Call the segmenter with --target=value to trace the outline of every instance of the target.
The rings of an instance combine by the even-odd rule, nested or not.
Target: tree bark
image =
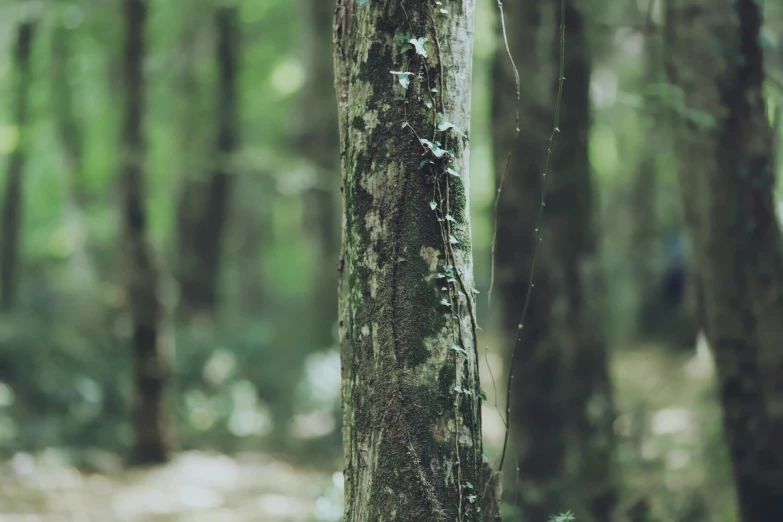
[[[530,307],[522,330],[518,329],[533,259],[547,145],[554,120],[560,53],[560,1],[505,5],[509,42],[522,78],[520,138],[514,145],[509,107],[513,107],[513,75],[507,58],[501,53],[496,57],[493,101],[496,124],[494,131],[498,176],[502,175],[509,149],[515,147],[498,210],[497,283],[503,306],[503,327],[510,347],[520,335],[514,370],[510,408],[512,443],[516,462],[508,481],[517,485],[523,519],[532,522],[545,522],[561,510],[573,509],[580,520],[610,520],[616,499],[612,464],[614,408],[600,315],[601,288],[598,279],[597,240],[592,224],[593,208],[588,152],[590,59],[584,21],[572,2],[566,2],[566,80],[562,102],[560,129],[548,179],[546,207]]]
[[[683,105],[679,108],[677,144],[682,182],[690,207],[698,218],[689,223],[703,287],[707,337],[713,350],[724,417],[724,428],[732,464],[742,522],[783,520],[783,445],[783,387],[781,379],[783,368],[783,245],[775,214],[773,195],[772,140],[762,95],[763,63],[759,39],[761,15],[755,0],[715,0],[678,5],[669,2],[667,12],[668,72],[673,83],[682,90]]]
[[[124,198],[123,219],[123,240],[124,258],[128,264],[126,268],[126,287],[133,323],[134,375],[135,393],[133,419],[136,438],[132,458],[135,463],[142,464],[166,461],[170,447],[170,438],[165,393],[169,370],[162,342],[163,311],[158,296],[159,272],[149,238],[146,212],[144,171],[145,141],[143,135],[143,124],[145,109],[145,94],[143,63],[146,52],[144,34],[147,11],[147,0],[124,0],[126,35],[123,57],[123,74],[125,89],[121,143],[121,159],[120,174]]]
[[[468,217],[468,138],[463,135],[469,128],[474,2],[459,0],[444,4],[445,14],[432,1],[410,0],[395,2],[340,0],[336,12],[334,41],[344,200],[344,246],[339,318],[342,357],[343,433],[345,456],[345,520],[349,522],[392,521],[481,520],[482,484],[482,443],[470,232]]]
[[[2,235],[0,245],[0,310],[9,311],[14,307],[17,299],[18,273],[22,223],[24,213],[23,174],[26,158],[28,132],[29,94],[31,79],[30,56],[35,27],[33,22],[23,22],[18,26],[14,57],[14,82],[15,96],[13,113],[18,135],[18,143],[9,158],[6,185],[4,194],[2,224]]]
[[[217,134],[214,167],[207,183],[203,184],[197,181],[186,184],[186,191],[183,195],[183,203],[189,207],[182,210],[188,216],[180,231],[186,234],[181,255],[183,266],[181,273],[182,304],[189,316],[215,317],[218,301],[218,292],[223,235],[227,218],[239,143],[239,126],[237,82],[240,34],[237,7],[219,7],[215,13],[215,24],[217,41],[216,60],[218,67],[217,112]]]

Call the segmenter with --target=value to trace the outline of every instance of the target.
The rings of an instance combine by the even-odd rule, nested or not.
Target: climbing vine
[[[452,342],[450,347],[455,371],[454,402],[455,442],[457,474],[459,493],[459,520],[472,513],[480,513],[481,507],[475,487],[470,481],[464,479],[459,437],[460,429],[460,411],[463,401],[468,401],[473,421],[477,421],[480,413],[480,400],[486,400],[486,395],[479,387],[477,376],[465,362],[469,356],[465,346],[471,346],[477,359],[477,325],[474,302],[475,289],[466,285],[456,257],[458,248],[468,249],[470,245],[463,245],[455,228],[459,220],[465,219],[453,209],[454,192],[462,181],[461,174],[455,170],[453,162],[457,153],[456,140],[468,140],[468,135],[449,120],[444,102],[445,82],[444,66],[438,32],[438,17],[450,15],[443,2],[430,0],[426,5],[426,19],[424,24],[429,34],[415,34],[404,6],[405,26],[397,31],[394,40],[408,70],[389,71],[399,85],[401,94],[393,100],[403,104],[404,120],[399,125],[409,131],[413,140],[420,146],[422,158],[418,167],[432,191],[430,201],[421,203],[428,205],[438,223],[443,252],[434,281],[441,296],[440,305],[451,310],[452,322]],[[409,120],[409,110],[420,110],[419,103],[424,107],[426,127],[417,129]],[[476,467],[470,475],[480,477],[482,457],[479,453],[476,444],[471,460]],[[471,339],[467,343],[463,336],[461,318],[466,314],[469,318]],[[428,53],[428,43],[434,50],[433,57]],[[418,89],[412,88],[412,83],[418,82]]]

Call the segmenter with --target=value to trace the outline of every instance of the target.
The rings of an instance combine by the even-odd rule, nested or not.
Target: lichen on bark
[[[346,521],[481,520],[482,453],[479,387],[468,210],[468,141],[474,1],[451,1],[445,14],[433,2],[408,0],[401,2],[340,0],[335,18],[335,72],[340,124],[343,202],[343,254],[340,303],[346,496]],[[437,130],[442,117],[455,127]]]

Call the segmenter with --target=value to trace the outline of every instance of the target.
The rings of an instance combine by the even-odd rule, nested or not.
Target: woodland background
[[[0,192],[4,203],[21,209],[13,220],[4,213],[2,244],[16,231],[18,266],[1,285],[15,289],[0,311],[0,520],[55,520],[54,513],[76,520],[201,520],[336,521],[341,517],[340,368],[336,332],[336,282],[340,235],[340,209],[336,112],[331,67],[331,0],[149,0],[143,82],[147,100],[144,123],[148,232],[160,273],[158,292],[172,371],[167,393],[173,442],[168,464],[140,468],[127,466],[134,439],[132,323],[122,277],[122,139],[124,11],[119,0],[0,1]],[[672,131],[662,113],[687,110],[663,75],[662,5],[641,0],[585,0],[577,3],[584,16],[591,55],[589,157],[603,286],[595,289],[607,342],[618,413],[616,458],[622,473],[620,505],[627,511],[648,503],[657,520],[735,521],[731,476],[722,438],[710,356],[687,316],[684,279],[688,271]],[[514,85],[502,71],[505,60],[494,1],[480,0],[477,6],[472,112],[470,207],[481,341],[485,439],[491,461],[499,452],[504,428],[494,404],[502,404],[505,384],[504,299],[487,308],[496,181],[509,141]],[[783,5],[767,1],[763,34],[770,122],[778,128],[783,100]],[[554,52],[541,59],[514,55],[520,68],[523,102],[541,67],[557,68]],[[214,202],[216,157],[228,153],[222,164],[225,208]],[[221,21],[228,19],[236,66],[227,68]],[[30,27],[28,73],[16,50],[24,26]],[[507,215],[530,200],[510,190],[503,205]],[[512,42],[526,27],[511,15],[506,24]],[[10,173],[22,157],[21,190],[13,191]],[[232,150],[220,150],[218,133],[234,135]],[[515,516],[513,485],[504,499],[507,516]],[[502,292],[508,266],[499,264],[495,292]],[[235,96],[233,115],[223,119],[227,91]],[[18,107],[26,97],[27,112],[20,118]],[[547,134],[535,146],[545,153]]]

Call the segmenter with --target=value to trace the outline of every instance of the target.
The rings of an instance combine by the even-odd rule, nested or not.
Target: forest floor
[[[341,474],[333,476],[325,472],[299,469],[267,455],[257,454],[240,454],[233,457],[197,452],[182,453],[167,465],[147,469],[87,474],[67,465],[52,451],[36,456],[18,454],[0,470],[0,522],[246,522],[336,521],[341,515],[342,504]],[[106,460],[112,459],[111,455],[103,455]]]
[[[167,465],[141,470],[123,470],[117,457],[96,451],[91,458],[101,473],[88,473],[69,466],[57,451],[51,450],[38,455],[20,453],[0,466],[0,522],[185,522],[240,522],[251,521],[282,522],[330,522],[340,520],[342,509],[342,478],[340,472],[304,469],[265,454],[240,454],[232,456],[194,452],[181,453]],[[707,392],[712,376],[711,362],[703,350],[695,356],[674,355],[651,345],[615,354],[612,371],[617,391],[619,415],[616,427],[620,440],[619,457],[623,468],[624,508],[640,501],[651,501],[653,513],[663,520],[676,520],[688,512],[691,520],[720,521],[733,519],[722,516],[733,509],[730,493],[722,504],[693,502],[705,493],[731,487],[705,464],[716,460],[708,443],[714,429],[706,419],[714,418],[715,410]],[[490,398],[485,410],[487,445],[490,452],[502,437],[502,424]],[[503,380],[495,370],[496,380]],[[490,377],[482,375],[483,383]]]

